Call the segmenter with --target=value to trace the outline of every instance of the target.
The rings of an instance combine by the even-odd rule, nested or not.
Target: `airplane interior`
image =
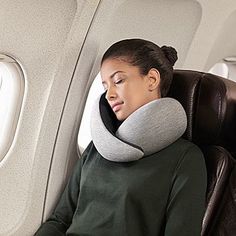
[[[202,226],[202,236],[236,236],[236,145],[236,35],[234,31],[236,22],[236,0],[146,0],[52,0],[48,1],[26,0],[20,1],[14,0],[0,1],[0,190],[0,236],[32,236],[54,209],[76,162],[91,139],[89,131],[89,118],[92,112],[91,105],[103,89],[100,83],[99,71],[101,58],[106,49],[116,41],[129,38],[143,38],[161,45],[170,45],[176,48],[179,57],[175,66],[174,79],[168,96],[175,98],[182,104],[187,114],[188,124],[183,137],[197,144],[203,151],[207,165],[208,182],[206,210]]]

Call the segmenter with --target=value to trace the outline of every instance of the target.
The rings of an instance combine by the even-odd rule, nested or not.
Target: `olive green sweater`
[[[137,161],[124,163],[112,162],[105,159],[99,154],[92,143],[88,147],[79,161],[63,194],[53,214],[40,228],[35,235],[40,236],[61,236],[59,235],[99,236],[200,236],[201,224],[205,207],[205,195],[207,178],[204,159],[200,150],[194,144],[182,139],[180,139],[168,147],[158,152]]]

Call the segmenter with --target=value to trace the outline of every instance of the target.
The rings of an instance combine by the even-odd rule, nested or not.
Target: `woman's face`
[[[106,91],[106,98],[114,113],[115,113],[118,120],[124,120],[131,114],[136,110],[145,104],[149,103],[149,102],[159,98],[159,94],[157,89],[160,80],[159,73],[156,69],[151,69],[147,75],[141,75],[138,66],[133,66],[123,60],[119,59],[107,59],[102,63],[101,70],[102,83]]]

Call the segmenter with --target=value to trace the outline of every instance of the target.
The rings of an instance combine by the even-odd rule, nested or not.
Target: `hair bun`
[[[168,60],[170,62],[171,66],[175,66],[174,65],[178,58],[176,49],[170,46],[162,46],[161,49]]]

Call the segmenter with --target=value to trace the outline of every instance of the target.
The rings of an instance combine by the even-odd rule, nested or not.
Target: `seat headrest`
[[[236,83],[218,76],[207,73],[185,70],[175,70],[172,84],[168,96],[175,98],[182,104],[187,114],[188,124],[184,137],[198,145],[218,145],[224,147],[236,158]]]

